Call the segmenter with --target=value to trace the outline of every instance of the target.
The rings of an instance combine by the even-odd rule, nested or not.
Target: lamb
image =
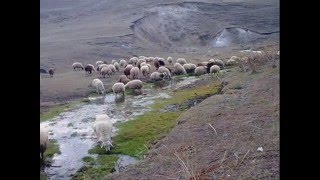
[[[182,65],[186,64],[188,62],[183,58],[178,58],[176,61],[176,63],[178,63]]]
[[[129,77],[128,79],[126,75],[121,75],[118,80],[118,82],[120,82],[124,84],[126,84],[130,81]]]
[[[126,89],[139,89],[141,92],[142,87],[142,83],[143,84],[141,80],[137,79],[133,80],[132,80],[128,82],[125,86]]]
[[[185,74],[187,73],[183,66],[179,63],[175,63],[174,66],[174,74],[178,75]]]
[[[93,70],[94,71],[95,71],[94,66],[91,64],[87,64],[85,68],[86,75],[87,74],[91,74]]]
[[[150,74],[150,70],[149,66],[145,65],[143,66],[142,66],[140,70],[144,77],[145,76],[146,76]]]
[[[119,72],[120,68],[120,66],[118,62],[116,62],[112,65],[114,65],[116,70]]]
[[[112,87],[113,92],[116,94],[116,98],[118,93],[122,93],[122,94],[124,97],[125,87],[124,83],[118,82],[116,83],[112,86]]]
[[[112,131],[112,123],[107,119],[109,118],[104,118],[100,117],[100,120],[94,122],[93,127],[94,133],[97,137],[97,142],[100,143],[101,148],[105,147],[106,151],[110,151],[113,146],[112,143],[112,137],[111,139]]]
[[[206,74],[207,70],[206,66],[198,66],[195,70],[195,75],[197,76],[201,75]]]
[[[167,59],[168,63],[172,64],[173,60],[173,58],[172,57],[168,57]]]
[[[56,68],[49,68],[48,71],[50,75],[50,77],[53,77],[55,69]]]
[[[214,73],[219,73],[220,69],[220,67],[218,65],[214,65],[210,67],[210,73],[216,74]]]
[[[42,163],[44,160],[44,153],[46,150],[48,146],[49,141],[48,136],[48,132],[47,130],[40,127],[40,156]]]
[[[92,81],[92,85],[95,89],[96,87],[97,94],[98,92],[98,95],[100,90],[103,95],[105,92],[105,90],[103,82],[99,79],[95,78],[97,79],[95,79]]]
[[[139,72],[139,68],[137,67],[133,67],[130,71],[130,77],[131,79],[135,79],[138,78]]]
[[[163,79],[164,75],[164,73],[160,73],[156,71],[156,72],[151,73],[150,77],[151,81],[159,81]]]
[[[96,61],[96,66],[100,66],[98,65],[103,64],[103,61]]]
[[[112,71],[109,67],[108,65],[107,67],[103,67],[100,71],[100,72],[103,77],[104,79],[106,75],[109,77],[111,76],[113,72]]]
[[[163,74],[165,78],[171,79],[171,73],[169,69],[164,66],[160,66],[162,67],[159,67],[158,72]]]
[[[83,65],[79,62],[76,62],[72,64],[72,66],[74,70],[78,69],[82,69],[83,70],[84,69]]]
[[[120,65],[121,67],[125,67],[127,65],[127,61],[123,59],[120,60]]]

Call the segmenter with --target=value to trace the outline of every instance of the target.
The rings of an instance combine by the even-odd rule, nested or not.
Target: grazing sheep
[[[108,65],[109,69],[111,69],[112,73],[115,73],[116,72],[116,68],[113,64],[109,64],[111,65]]]
[[[97,69],[97,71],[102,71],[100,70],[104,67],[108,67],[108,65],[106,64],[100,64]]]
[[[197,68],[196,66],[195,73],[196,76],[202,75],[207,73],[207,69],[206,66],[198,66]]]
[[[159,66],[158,72],[163,74],[164,75],[164,79],[165,78],[171,79],[171,74],[170,70],[166,67],[165,66],[161,66],[160,68]]]
[[[126,89],[137,89],[141,91],[142,87],[143,84],[141,80],[137,79],[133,80],[132,80],[128,82],[125,86]]]
[[[172,64],[173,60],[173,58],[172,57],[168,57],[167,59],[168,63]]]
[[[176,63],[178,63],[182,65],[186,64],[188,62],[183,58],[178,58],[176,61]]]
[[[191,71],[191,66],[188,62],[187,64],[184,64],[183,67],[189,75],[189,73],[193,73],[192,69]]]
[[[139,68],[137,67],[133,67],[130,71],[130,77],[131,79],[135,79],[138,78],[139,72]]]
[[[118,82],[116,83],[112,86],[112,87],[113,92],[116,94],[116,98],[118,93],[122,93],[122,94],[124,97],[125,87],[124,83]]]
[[[175,63],[174,66],[174,74],[179,75],[183,74],[187,74],[187,73],[183,66],[179,63]]]
[[[145,65],[143,66],[142,66],[140,70],[143,75],[144,76],[148,76],[150,74],[150,70],[149,66]]]
[[[141,67],[145,65],[147,65],[147,63],[146,62],[142,62],[140,65]]]
[[[100,66],[98,65],[103,64],[103,61],[96,61],[96,66]]]
[[[126,84],[130,81],[129,77],[128,79],[126,75],[121,75],[118,80],[118,82],[120,82],[124,84]]]
[[[106,76],[106,74],[109,78],[111,76],[113,72],[112,71],[109,67],[110,66],[104,67],[100,70],[100,72],[104,79]]]
[[[214,64],[215,60],[214,59],[210,59],[208,62],[208,63],[213,62]]]
[[[154,66],[156,67],[157,70],[160,66],[165,66],[165,64],[163,60],[159,60],[159,58],[155,58],[154,62]]]
[[[100,121],[109,121],[112,119],[106,114],[99,114],[95,116],[95,122]]]
[[[100,90],[103,95],[105,92],[105,90],[103,82],[99,79],[95,78],[97,79],[95,79],[92,81],[92,85],[95,89],[96,88],[97,93],[99,94]]]
[[[83,70],[84,69],[83,65],[79,62],[76,62],[72,64],[72,66],[74,70],[81,69]]]
[[[120,66],[118,62],[116,62],[113,64],[118,72],[119,72],[120,68]]]
[[[214,65],[210,67],[210,73],[214,73],[215,75],[215,73],[219,73],[220,69],[221,68],[217,65]]]
[[[132,64],[136,66],[137,62],[138,62],[138,58],[137,57],[133,57],[129,59],[129,64]]]
[[[147,57],[143,56],[139,56],[138,59],[145,59]]]
[[[48,146],[49,141],[48,136],[48,131],[40,127],[40,157],[43,163],[44,159],[44,153],[46,150]]]
[[[137,67],[140,69],[141,68],[141,64],[144,63],[146,63],[145,59],[139,59],[137,63]]]
[[[55,69],[56,68],[49,68],[48,71],[50,75],[50,77],[53,77]]]
[[[240,57],[234,56],[233,55],[230,59],[237,61],[241,60],[240,59]]]
[[[150,80],[156,82],[154,81],[159,81],[163,79],[164,77],[164,73],[160,73],[156,71],[156,72],[151,73],[150,78]]]
[[[214,65],[216,65],[220,66],[221,69],[224,69],[224,62],[222,60],[216,59],[214,61]]]
[[[100,143],[101,148],[105,147],[106,151],[110,151],[113,146],[112,143],[111,134],[112,136],[112,123],[107,119],[105,120],[103,120],[95,121],[93,127],[94,133],[97,137],[97,142]]]
[[[226,66],[233,66],[237,64],[237,61],[234,59],[230,59],[226,62]]]
[[[121,67],[125,67],[127,65],[127,61],[123,59],[120,60],[120,65]]]
[[[202,66],[208,66],[206,65],[210,62],[202,62],[202,64],[201,62]]]
[[[94,66],[90,64],[87,64],[85,68],[86,75],[87,74],[91,74],[93,70],[94,71],[95,71]]]
[[[154,61],[154,57],[148,57],[150,58],[146,59],[146,62],[153,62]]]
[[[191,70],[194,74],[194,71],[197,66],[195,64],[191,63],[189,63],[190,67],[190,72]]]

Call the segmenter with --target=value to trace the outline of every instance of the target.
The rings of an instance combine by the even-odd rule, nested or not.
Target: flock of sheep
[[[197,64],[189,63],[183,58],[178,58],[173,65],[173,58],[169,56],[166,60],[160,57],[149,57],[141,56],[139,57],[132,57],[127,61],[122,58],[119,62],[114,60],[109,64],[105,61],[97,61],[95,66],[91,64],[87,64],[85,67],[79,62],[72,63],[72,66],[75,71],[80,70],[85,70],[86,74],[92,74],[93,71],[99,74],[104,78],[112,76],[114,73],[122,68],[124,74],[119,76],[119,77],[112,87],[113,91],[116,95],[120,93],[124,97],[125,89],[132,89],[141,91],[143,83],[138,77],[141,75],[153,82],[164,80],[170,80],[174,75],[193,74],[197,76],[209,73],[213,74],[217,73],[226,66],[232,66],[237,64],[241,61],[245,61],[248,59],[233,56],[225,62],[218,59],[211,59],[205,62],[199,63]],[[96,115],[96,120],[93,125],[93,129],[94,133],[97,137],[99,144],[108,151],[113,147],[111,138],[112,126],[110,119],[105,113],[101,115]],[[44,158],[43,153],[45,152],[48,145],[48,133],[45,129],[40,129],[40,156],[43,161]],[[98,77],[92,80],[92,86],[96,88],[98,95],[101,91],[103,95],[106,91],[103,83]],[[167,66],[169,64],[171,68]]]

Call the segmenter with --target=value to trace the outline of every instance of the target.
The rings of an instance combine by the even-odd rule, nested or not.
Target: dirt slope
[[[120,174],[113,174],[105,179],[188,179],[194,177],[200,179],[279,179],[279,71],[279,67],[273,68],[268,64],[260,73],[252,74],[241,72],[236,69],[229,73],[222,81],[226,81],[230,83],[222,90],[223,94],[215,95],[206,99],[180,116],[176,126],[167,137],[158,142],[145,159],[138,164],[129,168]],[[258,147],[262,147],[263,151],[258,151]]]

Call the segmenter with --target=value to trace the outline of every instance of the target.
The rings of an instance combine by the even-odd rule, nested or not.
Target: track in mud
[[[70,111],[62,113],[57,117],[49,121],[39,124],[49,130],[49,139],[55,139],[59,143],[61,154],[54,156],[52,166],[46,167],[44,171],[49,179],[69,179],[79,169],[83,166],[82,157],[89,156],[95,157],[95,155],[88,154],[88,150],[92,148],[95,144],[95,141],[92,136],[92,125],[96,114],[107,114],[112,119],[112,123],[120,122],[124,122],[144,113],[150,110],[150,105],[158,98],[169,98],[168,92],[173,89],[187,85],[197,80],[195,77],[185,77],[180,79],[174,80],[170,83],[166,82],[162,87],[147,89],[143,89],[143,94],[135,96],[131,95],[127,95],[124,99],[116,98],[114,94],[109,94],[103,97],[91,98],[89,103],[80,106]],[[115,168],[117,173],[128,165],[137,162],[137,159],[124,155],[119,155],[119,161]],[[113,134],[116,134],[117,129],[113,129]]]

